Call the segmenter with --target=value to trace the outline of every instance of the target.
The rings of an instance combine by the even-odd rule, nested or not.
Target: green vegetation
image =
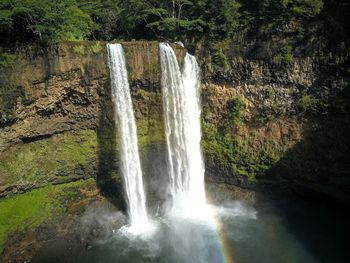
[[[213,63],[219,66],[224,67],[228,66],[228,59],[226,53],[225,55],[225,51],[227,51],[230,43],[229,39],[223,39],[225,40],[218,39],[221,41],[219,41],[216,39],[211,42],[210,48],[213,52],[212,58],[211,59]]]
[[[337,92],[335,97],[331,103],[331,107],[333,112],[345,113],[349,113],[350,111],[350,80],[340,79],[339,82]]]
[[[286,46],[281,49],[281,58],[282,62],[287,63],[291,62],[293,60],[292,47],[290,46]]]
[[[217,37],[223,35],[227,36],[229,32],[236,27],[237,23],[238,10],[239,4],[234,0],[222,0],[214,2],[207,0],[192,1],[186,0],[174,0],[158,1],[154,0],[148,1],[140,1],[130,0],[121,2],[120,7],[120,21],[122,21],[119,34],[124,36],[126,39],[139,38],[159,38],[165,37],[169,39],[176,40],[181,35],[188,37],[197,36],[202,36],[206,35],[212,37]]]
[[[96,133],[91,130],[81,130],[81,132],[61,134],[45,140],[41,140],[17,146],[3,154],[0,159],[0,172],[5,183],[8,184],[20,184],[24,185],[31,184],[45,184],[53,180],[61,177],[76,176],[74,170],[79,166],[86,166],[86,170],[92,159],[97,159],[97,140]]]
[[[265,112],[262,112],[262,113],[255,116],[254,117],[254,122],[259,125],[264,125],[275,119],[275,116],[269,114]]]
[[[274,61],[277,63],[289,63],[293,61],[293,47],[288,45],[282,47],[278,53],[274,56]]]
[[[228,113],[217,125],[211,124],[203,119],[202,123],[203,131],[203,139],[202,144],[205,152],[213,157],[217,163],[234,173],[247,178],[251,181],[254,181],[272,167],[281,157],[285,151],[285,145],[281,145],[279,141],[274,138],[272,134],[268,136],[257,129],[251,129],[248,125],[243,125],[244,121],[244,113],[245,105],[240,97],[233,97],[228,100],[226,105]],[[273,91],[267,90],[266,97],[274,97]]]
[[[103,52],[104,48],[102,46],[100,42],[96,42],[96,43],[90,46],[78,45],[74,45],[73,48],[74,53],[80,56],[89,55],[93,55],[98,54],[102,52]]]
[[[250,181],[254,181],[272,167],[281,157],[285,151],[287,146],[282,145],[271,136],[267,137],[258,130],[250,128],[242,124],[244,115],[244,102],[238,97],[234,97],[227,101],[227,106],[228,115],[221,115],[226,117],[216,125],[205,120],[207,112],[205,107],[203,113],[202,125],[203,133],[202,145],[206,155],[210,156],[207,161],[214,163],[208,165],[213,165],[219,169],[227,169],[232,173],[248,178]]]
[[[213,155],[220,165],[224,167],[228,167],[234,171],[236,170],[236,164],[233,152],[236,145],[236,141],[228,136],[219,133],[217,129],[213,124],[203,121],[202,122],[202,128],[203,132],[202,145],[204,152],[208,155]]]
[[[86,38],[94,28],[94,24],[89,15],[82,11],[78,6],[75,0],[58,0],[54,1],[48,0],[2,0],[0,4],[0,35],[2,40],[13,41],[28,42],[37,41],[41,43],[49,43],[64,40],[81,40]]]
[[[154,143],[160,142],[164,142],[165,140],[164,126],[162,117],[161,110],[152,112],[149,112],[147,118],[144,117],[137,119],[137,123],[138,141],[140,149],[143,149],[148,146]],[[161,103],[161,94],[156,92],[150,92],[143,89],[138,89],[136,96],[142,99],[136,103],[144,104],[152,101],[151,105],[156,105]]]
[[[240,10],[241,15],[240,20],[242,27],[261,26],[273,26],[290,21],[293,18],[308,18],[313,17],[321,13],[323,6],[323,0],[243,0],[240,1],[242,6]]]
[[[234,153],[236,156],[237,165],[239,169],[241,175],[243,170],[247,176],[249,180],[256,180],[267,171],[280,159],[284,152],[283,146],[276,142],[273,137],[267,138],[262,138],[252,132],[251,134],[247,133],[242,136],[238,139],[237,146]]]
[[[7,53],[0,53],[0,68],[3,67],[7,67],[11,65],[16,58],[16,55]]]
[[[56,180],[63,179],[66,181],[76,178],[81,178],[82,174],[81,168],[84,176],[95,176],[94,164],[98,163],[98,139],[95,130],[81,130],[78,132],[72,132],[56,135],[50,138],[20,145],[11,148],[0,157],[0,172],[4,184],[9,185],[34,185],[41,186]],[[162,120],[151,118],[146,120],[141,119],[137,122],[140,148],[143,148],[154,142],[164,141],[164,136]],[[114,146],[106,145],[111,147],[112,152],[118,149],[119,140],[117,139]],[[110,138],[105,139],[110,141]]]
[[[96,42],[95,44],[91,46],[90,51],[93,54],[97,54],[101,53],[104,49],[104,48],[101,44],[100,42]]]
[[[215,52],[212,59],[213,63],[219,66],[226,66],[227,64],[227,58],[223,50],[223,49],[220,48],[220,49]]]
[[[291,11],[296,14],[303,15],[312,16],[317,14],[321,12],[323,5],[323,1],[319,0],[282,0],[281,3],[284,8],[290,8]]]
[[[54,1],[48,0],[3,0],[0,4],[0,37],[8,44],[15,42],[37,42],[46,44],[62,40],[70,40],[93,39],[103,40],[124,39],[128,40],[137,39],[148,39],[191,40],[204,38],[214,41],[230,38],[238,30],[274,25],[278,26],[289,21],[293,18],[301,19],[313,17],[319,14],[323,7],[323,0],[219,0],[214,2],[210,0],[167,0],[163,1],[149,0],[61,0]]]
[[[2,250],[4,243],[9,235],[16,232],[20,232],[30,230],[58,218],[66,211],[68,203],[70,202],[80,195],[79,189],[88,188],[95,185],[95,181],[92,179],[83,181],[79,181],[61,185],[50,185],[43,188],[22,194],[7,197],[0,199],[0,209],[1,213],[0,222],[0,254]]]
[[[313,112],[317,111],[318,101],[316,98],[310,95],[304,95],[301,99],[300,101],[302,109],[306,112],[312,113]]]
[[[227,106],[230,114],[230,120],[236,125],[238,125],[242,123],[243,122],[244,110],[244,103],[239,97],[235,97],[233,98],[227,102]]]
[[[308,90],[303,90],[301,96],[299,100],[299,107],[302,112],[310,115],[319,116],[325,115],[346,114],[350,113],[350,80],[348,79],[347,72],[343,72],[344,75],[339,75],[337,80],[335,83],[330,93],[329,90],[320,88],[307,91]],[[341,71],[343,66],[339,65]]]
[[[143,149],[148,146],[154,143],[161,142],[165,142],[164,127],[162,119],[151,119],[143,122],[141,121],[138,122],[138,141],[140,149]]]
[[[73,47],[73,49],[76,54],[81,56],[85,55],[85,47],[82,45],[77,45]]]

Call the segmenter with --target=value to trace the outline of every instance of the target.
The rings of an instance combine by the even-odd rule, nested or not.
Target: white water
[[[114,104],[115,113],[117,125],[120,133],[121,147],[120,151],[121,159],[121,171],[124,179],[125,189],[127,195],[130,220],[130,232],[139,232],[144,230],[148,224],[148,219],[146,207],[146,202],[138,146],[137,135],[135,119],[132,104],[125,59],[123,48],[120,44],[107,44],[108,55],[112,92],[112,100]]]
[[[160,43],[160,56],[162,76],[161,80],[163,97],[165,127],[168,156],[168,172],[170,176],[170,190],[173,200],[172,209],[186,216],[200,216],[206,209],[206,203],[204,183],[204,167],[200,144],[201,137],[200,116],[201,111],[199,90],[200,84],[199,68],[195,58],[187,53],[184,61],[183,72],[181,72],[173,49],[167,43]]]

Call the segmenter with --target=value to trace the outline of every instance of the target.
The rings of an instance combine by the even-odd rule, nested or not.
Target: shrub
[[[103,48],[100,42],[96,42],[95,44],[91,46],[91,50],[92,54],[97,54],[101,52],[102,50],[103,52]]]
[[[280,52],[281,54],[281,61],[285,63],[288,63],[292,61],[293,59],[292,49],[294,49],[290,46],[288,45],[284,47],[283,47]]]
[[[23,0],[19,1],[3,0],[0,4],[0,32],[7,41],[14,41],[18,40],[26,42],[31,41],[37,41],[43,43],[50,43],[62,40],[80,40],[84,39],[88,36],[95,25],[88,14],[84,13],[77,5],[75,0]]]
[[[73,47],[74,52],[78,55],[84,55],[85,53],[85,47],[82,45],[78,45]]]
[[[227,65],[227,58],[224,52],[222,51],[224,50],[220,48],[220,49],[215,52],[213,56],[213,60],[212,58],[213,63],[219,66],[223,66]]]
[[[301,106],[304,111],[309,112],[313,112],[317,111],[318,100],[314,97],[310,95],[304,95],[301,99]]]
[[[227,102],[227,106],[230,113],[230,119],[235,123],[233,124],[238,124],[242,123],[244,114],[244,103],[239,97],[235,97],[233,98]]]
[[[0,67],[6,67],[12,64],[15,59],[16,59],[16,55],[8,53],[0,53]]]

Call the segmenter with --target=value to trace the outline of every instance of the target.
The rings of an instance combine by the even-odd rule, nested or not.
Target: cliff
[[[348,72],[349,56],[345,48],[334,49],[313,47],[310,52],[302,53],[292,52],[288,57],[260,56],[256,52],[258,44],[272,47],[268,44],[245,36],[230,43],[218,43],[219,49],[203,46],[195,50],[202,69],[202,144],[205,160],[206,171],[205,175],[208,199],[213,202],[230,199],[244,199],[252,202],[261,200],[259,193],[272,194],[287,193],[326,197],[349,204],[350,184],[349,178],[350,162],[349,76]],[[122,179],[119,174],[118,131],[115,123],[107,63],[106,42],[62,42],[43,51],[34,47],[19,48],[8,51],[10,60],[0,65],[0,210],[4,213],[3,223],[0,227],[0,250],[5,260],[14,259],[21,262],[29,259],[33,252],[46,240],[68,233],[80,219],[81,213],[92,204],[96,207],[105,207],[123,210],[125,206],[123,195]],[[166,153],[164,133],[158,42],[127,42],[123,44],[125,50],[133,103],[137,124],[141,159],[150,211],[166,200]],[[178,45],[173,45],[179,61],[183,60],[186,50]],[[88,232],[87,237],[96,239],[96,233]],[[29,247],[24,254],[22,247]],[[46,229],[55,229],[52,233]]]
[[[105,42],[64,42],[51,47],[43,52],[32,47],[15,50],[15,58],[6,66],[0,68],[0,112],[1,116],[0,129],[0,196],[23,191],[52,183],[57,184],[92,177],[96,178],[102,189],[105,185],[117,191],[111,182],[115,181],[120,182],[117,164],[118,147],[117,130],[115,126],[113,107],[110,94],[109,74]],[[122,42],[125,51],[138,129],[140,148],[146,151],[149,146],[163,140],[162,107],[160,88],[160,66],[158,55],[158,42]],[[186,50],[175,44],[175,50],[181,63]]]
[[[202,68],[203,138],[202,144],[205,154],[207,183],[234,186],[249,189],[276,189],[283,192],[302,192],[306,189],[334,196],[339,199],[348,200],[349,188],[349,126],[347,94],[349,80],[345,66],[350,60],[345,44],[332,47],[318,45],[319,40],[308,40],[303,44],[292,42],[293,26],[263,41],[261,36],[240,35],[231,42],[218,43],[214,48],[200,46],[195,51]],[[1,97],[0,104],[1,121],[0,128],[0,196],[20,192],[50,184],[57,184],[94,177],[101,191],[115,195],[121,189],[118,173],[118,141],[111,101],[105,42],[66,42],[55,45],[43,52],[32,47],[16,50],[14,60],[0,70]],[[160,175],[165,161],[163,121],[160,81],[160,69],[157,42],[124,42],[124,47],[127,61],[143,165],[147,176],[151,177],[148,188],[158,194],[162,180]],[[179,61],[183,59],[186,50],[174,44]],[[294,47],[291,51],[286,46]]]
[[[203,89],[203,119],[204,139],[203,144],[206,154],[207,180],[235,185],[250,189],[265,189],[303,194],[320,193],[348,202],[350,190],[349,170],[350,166],[349,113],[350,89],[349,68],[350,58],[348,42],[338,42],[327,36],[326,24],[319,23],[307,23],[301,24],[294,21],[278,30],[252,33],[238,33],[232,41],[225,41],[214,43],[201,43],[193,50],[201,60],[201,65],[205,85]]]

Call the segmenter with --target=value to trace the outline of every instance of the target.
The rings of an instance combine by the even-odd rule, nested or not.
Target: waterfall
[[[136,126],[129,86],[125,58],[122,46],[119,44],[107,44],[108,55],[112,92],[112,99],[114,106],[116,121],[119,129],[121,144],[120,154],[121,158],[121,170],[124,180],[127,197],[130,220],[130,226],[136,230],[140,230],[148,224],[148,218],[146,208],[146,200],[144,190],[142,174],[138,146]]]
[[[161,69],[162,75],[161,80],[163,97],[164,117],[168,158],[168,171],[170,178],[170,193],[173,199],[173,209],[188,214],[197,214],[206,207],[204,180],[204,167],[200,144],[201,137],[200,116],[201,111],[199,90],[200,84],[199,68],[195,57],[187,53],[184,60],[183,71],[181,72],[173,49],[167,43],[160,43],[160,53]]]

